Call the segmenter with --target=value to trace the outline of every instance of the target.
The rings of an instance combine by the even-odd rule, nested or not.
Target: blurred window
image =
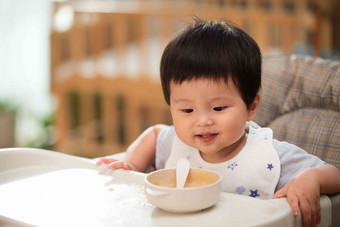
[[[107,48],[111,48],[113,44],[112,30],[112,26],[113,26],[111,22],[112,21],[106,20],[105,23],[105,47]]]
[[[70,41],[68,35],[68,33],[64,32],[66,33],[61,33],[61,46],[60,50],[61,56],[61,60],[64,61],[68,60],[70,57],[70,43],[69,43]]]
[[[283,0],[283,8],[286,12],[293,13],[295,10],[295,5],[293,1],[289,0],[285,0],[284,2]]]
[[[281,27],[277,26],[277,24],[272,24],[270,25],[268,30],[269,34],[269,45],[274,48],[276,48],[281,47],[282,41],[282,32]]]
[[[248,1],[246,0],[241,0],[238,2],[239,6],[243,9],[246,9],[248,6]]]
[[[226,0],[217,0],[217,2],[218,6],[222,7],[226,6],[227,2],[226,4]]]
[[[117,129],[118,139],[119,144],[124,145],[126,142],[126,131],[125,124],[126,106],[126,101],[124,96],[122,95],[118,95],[115,101],[116,101],[117,119],[118,125]]]
[[[264,10],[266,11],[270,11],[272,7],[271,2],[267,0],[263,0],[259,2],[259,7]]]
[[[102,95],[99,93],[95,93],[93,96],[93,102],[94,110],[93,108],[95,120],[96,121],[95,128],[95,133],[96,139],[98,143],[102,143],[104,142],[103,131],[103,119],[102,114],[103,116],[102,109],[103,111],[102,100]]]

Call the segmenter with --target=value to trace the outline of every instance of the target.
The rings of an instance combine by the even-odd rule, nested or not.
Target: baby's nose
[[[207,114],[201,114],[198,119],[196,125],[199,126],[209,126],[213,125],[213,121],[209,115]]]

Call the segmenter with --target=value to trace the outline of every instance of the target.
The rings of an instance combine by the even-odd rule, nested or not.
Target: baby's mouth
[[[197,137],[198,139],[205,143],[207,143],[213,140],[218,134],[216,133],[209,133],[207,134],[198,134]]]

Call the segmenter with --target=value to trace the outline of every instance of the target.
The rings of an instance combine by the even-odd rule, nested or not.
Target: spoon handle
[[[190,169],[190,165],[189,161],[185,158],[182,158],[178,160],[176,170],[176,185],[177,189],[180,189],[184,188],[185,183]]]

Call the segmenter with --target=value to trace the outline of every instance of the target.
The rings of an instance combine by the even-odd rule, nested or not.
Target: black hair
[[[205,21],[196,17],[193,23],[184,28],[179,34],[172,39],[166,47],[161,58],[160,70],[160,74],[163,92],[167,104],[170,105],[170,81],[180,84],[184,81],[206,78],[216,81],[223,80],[227,83],[229,76],[239,90],[243,100],[248,108],[253,102],[256,95],[259,91],[261,87],[261,65],[262,59],[260,50],[256,42],[245,32],[233,24],[226,21]]]

